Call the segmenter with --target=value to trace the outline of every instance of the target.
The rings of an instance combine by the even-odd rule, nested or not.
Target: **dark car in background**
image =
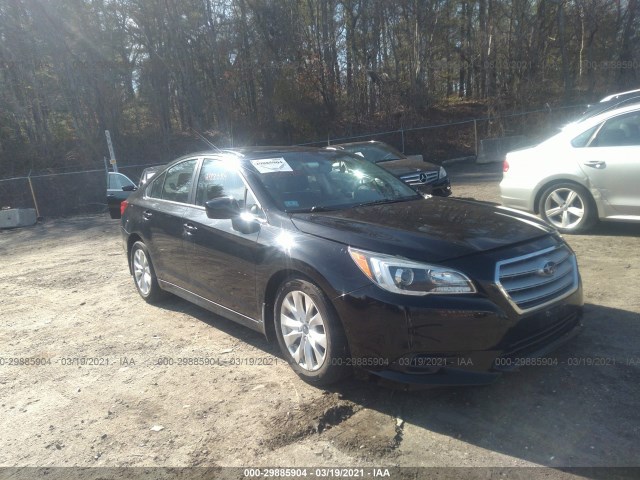
[[[399,178],[404,182],[421,192],[445,197],[451,195],[450,181],[446,171],[443,167],[424,161],[421,156],[407,156],[388,144],[378,141],[366,141],[332,145],[324,148],[342,150],[362,157],[367,161],[377,164]]]
[[[118,214],[121,202],[127,198],[137,188],[133,181],[123,174],[118,172],[107,172],[107,204],[111,218],[119,218]]]
[[[146,302],[158,301],[164,292],[172,293],[277,340],[285,358],[301,378],[319,386],[342,379],[356,367],[378,379],[424,385],[466,385],[491,383],[503,371],[552,359],[538,358],[573,336],[580,327],[583,301],[581,282],[574,253],[557,232],[535,217],[509,209],[458,199],[423,196],[377,165],[340,150],[304,148],[257,147],[229,152],[203,152],[184,156],[158,172],[152,180],[122,203],[121,235],[135,287]]]
[[[597,103],[589,105],[577,122],[581,122],[597,115],[619,108],[640,103],[640,89],[639,89],[611,94],[603,98]]]
[[[137,187],[126,175],[116,172],[108,172],[108,180],[107,203],[111,219],[116,219],[120,218],[120,210],[121,202],[129,197],[132,192],[145,185],[165,165],[160,165],[145,168],[142,172]]]

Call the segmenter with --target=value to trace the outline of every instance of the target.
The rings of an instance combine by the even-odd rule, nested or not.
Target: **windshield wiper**
[[[392,198],[382,199],[374,201],[369,202],[365,202],[353,205],[357,207],[364,206],[378,205],[381,204],[394,203],[410,201],[415,200],[422,198],[421,194],[416,196],[406,197]]]
[[[310,213],[320,212],[324,212],[336,210],[338,209],[338,207],[318,206],[311,206],[313,207],[303,209],[287,210],[285,211],[288,213],[305,213],[312,212]]]

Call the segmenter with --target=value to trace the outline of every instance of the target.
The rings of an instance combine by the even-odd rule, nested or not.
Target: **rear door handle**
[[[185,231],[189,234],[192,234],[196,232],[197,231],[197,227],[190,223],[185,223],[183,226]]]
[[[588,161],[584,163],[584,165],[589,167],[598,169],[602,169],[606,168],[606,162],[604,161],[598,161],[592,160],[594,161]]]
[[[144,211],[143,211],[142,215],[145,220],[150,220],[153,215],[153,214],[151,211],[147,210]]]

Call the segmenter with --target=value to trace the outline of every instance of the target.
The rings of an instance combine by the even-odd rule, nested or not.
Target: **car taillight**
[[[510,167],[508,161],[505,159],[503,162],[503,172],[508,172]]]
[[[121,216],[125,214],[124,213],[127,207],[128,207],[128,203],[127,200],[123,200],[120,204],[120,212]]]

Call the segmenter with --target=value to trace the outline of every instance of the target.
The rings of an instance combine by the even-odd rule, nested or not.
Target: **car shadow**
[[[414,392],[394,391],[370,385],[343,383],[334,389],[344,397],[386,414],[400,417],[408,424],[494,452],[552,468],[575,467],[640,466],[637,444],[640,421],[637,400],[640,395],[640,353],[634,343],[640,333],[640,313],[590,304],[585,306],[584,330],[582,334],[549,356],[556,364],[552,366],[524,367],[518,372],[503,376],[493,385],[482,387],[438,388]],[[612,471],[593,469],[580,473],[593,478],[610,478]]]
[[[640,236],[640,223],[615,222],[613,221],[600,221],[591,229],[583,235],[603,236],[626,236],[631,237],[636,236]],[[572,235],[566,235],[569,237]],[[578,236],[583,236],[581,235],[575,235]]]
[[[591,467],[579,473],[590,478],[610,478],[612,472],[592,467],[640,467],[637,449],[640,421],[637,400],[640,396],[640,353],[635,340],[640,337],[640,313],[590,304],[585,307],[584,328],[582,334],[549,356],[555,365],[523,368],[519,371],[505,375],[492,385],[481,387],[435,388],[419,391],[405,391],[399,388],[388,388],[360,379],[349,379],[328,389],[345,399],[381,413],[402,418],[406,424],[478,447],[532,463],[557,469],[581,467]],[[282,358],[277,343],[267,341],[263,335],[176,297],[170,297],[161,304],[162,308],[188,314],[266,353]]]
[[[271,342],[261,333],[244,326],[238,323],[215,314],[197,305],[172,294],[167,294],[167,297],[156,305],[159,308],[188,315],[230,336],[232,336],[253,347],[275,356],[282,358],[277,342]]]

